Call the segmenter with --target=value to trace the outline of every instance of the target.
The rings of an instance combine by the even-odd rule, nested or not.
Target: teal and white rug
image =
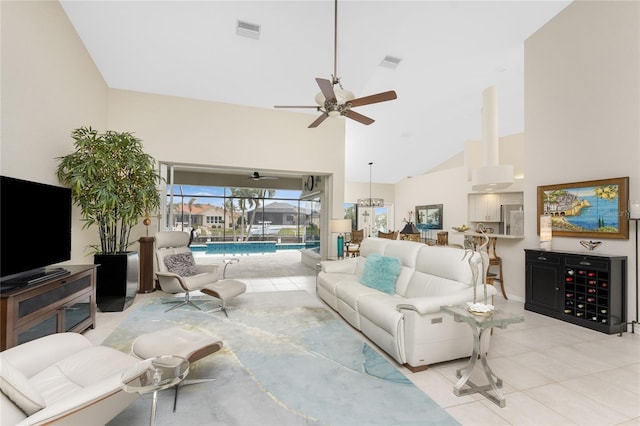
[[[135,308],[103,344],[128,352],[132,341],[141,334],[169,327],[178,326],[218,337],[225,344],[222,350],[193,364],[188,378],[216,377],[216,381],[181,387],[176,413],[172,413],[173,389],[160,392],[156,425],[441,425],[458,425],[456,421],[412,383],[390,363],[367,344],[361,335],[326,308],[315,297],[304,291],[247,293],[229,302],[229,319],[222,312],[206,313],[188,307],[167,312],[166,299],[154,299]],[[111,421],[109,425],[141,425],[149,422],[152,395],[143,395],[139,400]],[[215,309],[216,303],[211,298],[199,303],[204,311]]]

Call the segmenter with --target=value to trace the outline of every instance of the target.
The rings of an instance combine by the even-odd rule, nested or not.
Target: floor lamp
[[[337,255],[338,259],[344,259],[344,250],[345,246],[344,239],[344,234],[352,231],[351,219],[331,219],[331,232],[339,234],[337,238]]]
[[[638,256],[638,224],[640,220],[640,199],[635,201],[629,201],[629,220],[635,222],[635,320],[630,321],[625,324],[631,324],[632,333],[634,333],[635,324],[639,324],[638,311],[638,301],[639,297],[638,290],[639,284],[638,269],[639,271],[638,265],[639,261]]]

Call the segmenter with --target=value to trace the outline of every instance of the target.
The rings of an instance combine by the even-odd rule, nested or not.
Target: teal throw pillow
[[[366,259],[362,275],[359,282],[364,285],[378,290],[388,294],[394,294],[396,280],[401,271],[401,263],[399,258],[380,255],[381,254],[370,254]]]

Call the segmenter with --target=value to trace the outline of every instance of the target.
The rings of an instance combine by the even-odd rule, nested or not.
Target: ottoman
[[[170,328],[142,335],[135,339],[132,344],[131,351],[133,355],[141,359],[146,359],[164,355],[176,355],[186,358],[190,364],[218,351],[223,347],[223,342],[212,336],[205,335],[177,327]],[[174,405],[173,411],[176,410],[178,391],[181,386],[211,381],[216,380],[212,378],[189,380],[184,380],[175,386]]]
[[[221,300],[221,304],[218,308],[209,312],[223,311],[228,318],[228,314],[226,308],[226,300],[233,297],[237,296],[246,292],[246,284],[241,281],[233,279],[224,279],[205,286],[199,290],[203,293],[212,296]]]

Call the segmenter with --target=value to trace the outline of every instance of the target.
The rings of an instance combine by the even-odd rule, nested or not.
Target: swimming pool
[[[274,241],[248,241],[246,242],[208,242],[204,244],[194,244],[190,246],[192,251],[207,254],[234,255],[250,254],[273,253],[280,250],[296,250],[319,247],[319,242],[295,243],[278,243]]]

